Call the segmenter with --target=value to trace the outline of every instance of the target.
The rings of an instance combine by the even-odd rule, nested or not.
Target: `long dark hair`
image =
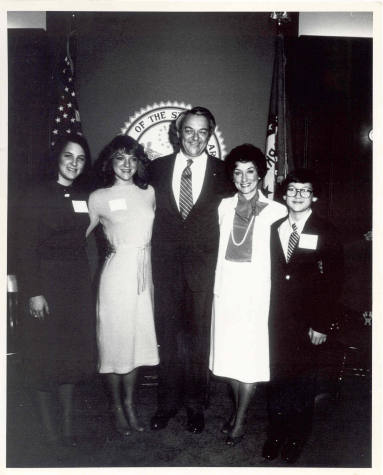
[[[58,139],[50,153],[46,170],[45,177],[50,180],[57,180],[59,165],[59,159],[62,152],[68,143],[75,143],[83,148],[85,156],[85,162],[83,170],[80,176],[75,181],[75,186],[89,186],[91,179],[91,156],[89,146],[87,140],[83,135],[73,134],[68,134]]]
[[[148,185],[148,176],[147,167],[150,161],[147,156],[142,146],[133,138],[127,135],[118,135],[109,143],[104,147],[94,165],[95,173],[97,180],[97,184],[96,188],[100,188],[111,187],[115,182],[115,175],[113,169],[113,156],[115,152],[120,151],[130,155],[134,155],[137,160],[137,170],[133,177],[133,183],[140,188],[146,189]]]

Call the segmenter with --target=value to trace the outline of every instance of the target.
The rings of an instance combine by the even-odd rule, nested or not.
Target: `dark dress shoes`
[[[196,412],[191,409],[187,409],[187,430],[192,433],[200,433],[203,431],[205,423],[204,418],[204,414],[201,412]]]
[[[162,411],[158,410],[152,418],[151,421],[151,430],[157,431],[163,429],[167,426],[170,419],[175,416],[176,412],[177,411]]]
[[[292,464],[296,462],[301,454],[304,443],[305,442],[299,439],[295,440],[292,439],[287,441],[281,452],[281,459],[290,464]]]
[[[284,439],[282,438],[268,438],[263,446],[262,455],[266,460],[274,460],[278,455]]]

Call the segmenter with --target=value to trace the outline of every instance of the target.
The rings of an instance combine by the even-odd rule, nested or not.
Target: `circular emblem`
[[[161,103],[146,107],[138,112],[126,122],[121,130],[122,133],[130,136],[140,143],[151,160],[179,151],[179,144],[175,126],[175,122],[180,113],[193,107],[183,103],[171,102]],[[225,146],[217,125],[216,128],[209,140],[207,147],[207,152],[211,155],[223,160],[225,152]]]
[[[373,141],[373,129],[371,129],[368,134],[368,136],[371,142]]]

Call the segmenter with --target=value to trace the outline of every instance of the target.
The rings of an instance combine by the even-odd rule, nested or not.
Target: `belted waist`
[[[123,243],[113,244],[113,246],[110,242],[109,245],[111,248],[111,252],[116,251],[116,250],[121,248],[136,249],[141,249],[146,248],[144,249],[151,247],[151,242],[144,244],[139,244]]]
[[[150,258],[150,252],[147,251],[152,247],[148,244],[139,248],[137,267],[137,280],[138,286],[137,291],[138,295],[142,293],[146,289],[147,283],[148,265],[148,261]]]
[[[110,258],[117,250],[122,249],[137,249],[137,295],[141,294],[145,290],[147,286],[148,272],[148,268],[150,256],[150,251],[151,245],[152,244],[148,243],[140,246],[129,244],[119,244],[115,247],[110,247],[107,258]]]

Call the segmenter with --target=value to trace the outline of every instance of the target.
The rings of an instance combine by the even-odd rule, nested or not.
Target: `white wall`
[[[46,12],[40,11],[31,11],[27,12],[23,11],[16,11],[10,12],[10,10],[7,14],[7,28],[29,28],[46,29]]]
[[[373,37],[373,12],[299,12],[299,35],[324,36],[332,36],[337,37],[341,36],[350,37]]]
[[[368,37],[373,37],[373,12],[300,12],[299,17],[299,35],[326,36]],[[46,11],[12,11],[7,13],[7,24],[8,28],[39,28],[46,29]]]

